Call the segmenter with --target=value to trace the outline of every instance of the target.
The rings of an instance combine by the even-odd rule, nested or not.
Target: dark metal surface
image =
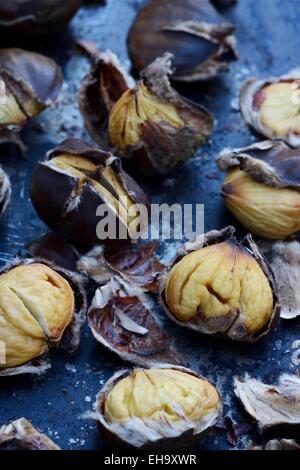
[[[210,142],[186,165],[160,181],[141,181],[144,188],[149,191],[153,202],[205,203],[205,229],[219,228],[233,222],[218,193],[222,178],[214,163],[215,156],[226,146],[244,146],[256,140],[242,122],[238,109],[237,95],[242,81],[250,75],[283,74],[298,65],[300,41],[298,32],[300,16],[297,0],[240,0],[238,4],[223,13],[236,24],[240,61],[231,65],[231,72],[206,85],[197,84],[179,87],[180,91],[195,100],[206,104],[216,117],[216,126]],[[111,48],[128,64],[126,45],[127,32],[138,8],[143,2],[139,0],[108,0],[105,6],[97,1],[81,9],[66,32],[47,41],[36,41],[26,46],[51,55],[63,66],[65,81],[64,89],[54,109],[48,110],[28,126],[24,133],[24,139],[29,148],[28,161],[23,160],[15,151],[0,149],[0,162],[10,175],[13,188],[13,200],[8,212],[0,224],[0,260],[2,264],[13,258],[25,242],[43,234],[47,228],[36,217],[28,196],[28,184],[33,167],[46,151],[69,135],[87,139],[78,110],[76,94],[80,81],[88,67],[88,61],[82,56],[74,53],[75,39],[93,40],[102,49]],[[62,352],[51,353],[52,368],[41,378],[23,377],[2,379],[0,383],[0,424],[22,416],[30,419],[64,449],[98,449],[104,446],[95,423],[81,418],[91,408],[96,394],[106,379],[126,364],[96,343],[86,327],[78,354],[71,357]],[[217,386],[223,397],[226,415],[237,422],[248,423],[249,419],[235,399],[232,390],[233,375],[247,373],[273,382],[282,371],[292,372],[297,369],[296,340],[300,339],[300,321],[284,322],[262,342],[252,345],[242,345],[196,335],[166,322],[166,327],[175,334],[177,348],[188,356],[191,366],[207,377]],[[218,449],[230,448],[224,432],[218,432],[205,439],[199,448]],[[1,37],[0,46],[18,44],[23,46],[25,42]],[[176,245],[169,243],[164,248],[166,258],[173,254]],[[243,436],[237,447],[243,447],[249,436]]]

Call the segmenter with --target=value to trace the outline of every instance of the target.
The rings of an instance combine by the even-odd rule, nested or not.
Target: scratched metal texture
[[[154,202],[205,203],[205,230],[220,228],[234,221],[225,208],[219,194],[222,177],[214,162],[216,156],[225,146],[236,147],[249,144],[256,139],[242,121],[238,107],[238,91],[244,79],[252,75],[262,76],[285,73],[298,65],[300,42],[299,31],[300,13],[297,0],[240,0],[238,4],[224,11],[225,16],[237,25],[237,36],[240,61],[231,65],[231,71],[206,85],[197,84],[179,87],[181,92],[196,101],[203,103],[215,113],[216,125],[211,140],[191,161],[162,180],[140,181]],[[95,42],[102,51],[110,47],[129,66],[126,45],[126,38],[129,27],[143,0],[108,0],[105,5],[97,1],[82,7],[66,31],[50,40],[39,40],[26,44],[17,38],[0,38],[1,46],[21,45],[48,54],[59,62],[63,68],[65,81],[63,92],[54,108],[46,111],[27,127],[23,134],[29,149],[28,159],[24,160],[14,150],[0,149],[0,162],[11,177],[13,189],[13,199],[7,214],[0,222],[0,262],[4,264],[14,258],[25,242],[45,233],[47,227],[37,218],[28,196],[28,186],[33,167],[44,155],[46,151],[68,136],[89,138],[84,131],[77,104],[76,93],[80,82],[88,67],[88,59],[74,52],[75,39],[87,39]],[[61,352],[51,352],[52,368],[43,377],[35,378],[30,376],[4,379],[0,381],[0,424],[25,415],[64,449],[102,449],[104,445],[95,422],[82,419],[82,415],[91,409],[94,398],[104,382],[116,371],[128,365],[95,342],[87,326],[83,333],[80,349],[73,357]],[[248,374],[273,382],[283,372],[294,372],[297,368],[297,341],[300,337],[300,323],[296,321],[284,322],[263,341],[254,345],[243,345],[198,335],[175,326],[166,320],[165,325],[175,338],[177,346],[189,359],[191,367],[199,371],[216,385],[224,400],[225,415],[240,423],[251,423],[234,396],[231,382],[234,376]],[[199,446],[200,449],[232,449],[226,438],[226,432],[211,433]],[[174,253],[175,243],[170,242],[161,248],[166,258]],[[243,448],[249,437],[260,439],[254,434],[241,437],[236,448]]]

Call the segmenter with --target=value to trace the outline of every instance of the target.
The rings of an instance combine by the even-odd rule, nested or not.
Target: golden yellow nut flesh
[[[47,350],[48,340],[58,341],[67,327],[72,321],[74,309],[74,293],[69,283],[58,273],[46,265],[39,263],[32,263],[15,267],[0,276],[0,340],[5,346],[5,363],[0,365],[0,367],[11,367],[20,365],[42,354]]]
[[[176,129],[184,128],[184,123],[173,104],[163,101],[150,92],[144,84],[140,83],[136,88],[127,90],[114,105],[110,113],[108,131],[111,144],[118,146],[121,149],[126,149],[126,147],[134,147],[139,143],[141,135],[141,126],[144,122],[149,121],[155,123],[169,125]]]
[[[106,397],[104,414],[107,421],[112,423],[114,422],[123,423],[133,418],[149,419],[167,422],[176,422],[180,420],[185,419],[196,422],[206,415],[216,410],[219,405],[219,397],[217,391],[209,382],[182,371],[170,369],[153,369],[146,370],[134,369],[130,375],[116,383]]]
[[[280,188],[272,187],[254,180],[251,176],[238,168],[233,168],[226,176],[222,188],[222,193],[227,207],[244,226],[253,233],[259,236],[269,239],[282,239],[300,229],[300,192],[287,188]]]
[[[175,264],[169,273],[165,288],[165,297],[167,305],[173,315],[180,321],[191,321],[198,313],[206,319],[225,317],[235,311],[240,311],[241,318],[248,333],[255,333],[261,331],[271,318],[273,307],[273,294],[268,280],[255,258],[233,239],[221,243],[205,247],[188,254]]]
[[[264,88],[262,91],[264,98],[259,110],[260,119],[263,124],[274,132],[275,135],[282,138],[290,133],[296,134],[300,134],[300,106],[296,95],[296,100],[295,97],[295,90],[291,83],[278,83],[272,84]]]

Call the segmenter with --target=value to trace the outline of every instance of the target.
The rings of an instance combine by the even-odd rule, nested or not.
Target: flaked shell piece
[[[278,385],[269,385],[264,383],[260,380],[252,378],[248,376],[242,379],[237,377],[234,378],[234,391],[236,395],[242,403],[248,413],[257,421],[260,432],[275,437],[295,438],[299,437],[300,423],[300,378],[295,375],[282,374],[278,381]]]
[[[4,170],[0,167],[0,217],[2,217],[6,211],[11,199],[12,190],[11,188],[11,184],[8,176]]]
[[[228,63],[230,58],[236,58],[234,31],[235,27],[221,16],[210,2],[206,0],[190,0],[187,4],[183,5],[181,0],[151,0],[139,12],[130,30],[128,37],[128,50],[135,69],[139,71],[155,60],[158,56],[170,51],[174,56],[174,63],[175,71],[173,79],[180,81],[190,82],[210,79],[216,76],[219,72],[228,70]]]
[[[213,123],[213,115],[203,107],[180,96],[171,86],[169,77],[172,73],[172,55],[168,54],[158,58],[141,72],[141,80],[135,83],[122,68],[116,56],[110,50],[104,53],[92,56],[92,63],[90,71],[83,81],[79,93],[79,103],[86,127],[92,138],[100,145],[107,149],[110,148],[124,159],[131,172],[150,176],[158,174],[165,174],[170,171],[177,165],[192,157],[198,147],[204,143],[212,131]]]
[[[293,147],[300,147],[300,122],[298,122],[299,92],[300,68],[297,68],[284,75],[277,77],[270,77],[265,79],[251,78],[247,79],[241,88],[240,99],[241,112],[246,124],[265,137],[269,139],[279,139],[284,141]]]
[[[240,243],[235,239],[235,227],[230,226],[220,230],[213,230],[197,237],[192,241],[188,242],[179,249],[167,268],[162,274],[160,284],[160,302],[168,317],[179,325],[207,335],[214,335],[228,338],[232,340],[252,343],[262,338],[270,332],[278,320],[280,313],[280,309],[277,296],[277,289],[273,274],[258,247],[254,242],[249,233]],[[198,310],[196,314],[190,320],[179,320],[171,311],[166,299],[166,287],[169,274],[173,267],[183,259],[187,255],[206,247],[223,243],[225,242],[229,243],[232,249],[243,250],[239,253],[252,257],[257,262],[257,266],[262,272],[267,279],[266,288],[270,289],[273,297],[272,310],[267,322],[259,331],[252,332],[247,330],[246,325],[246,320],[242,312],[238,309],[230,310],[225,315],[210,316],[206,317]],[[219,300],[219,294],[215,291],[213,287],[207,286],[208,291]],[[222,295],[220,295],[221,301],[223,304]]]
[[[278,141],[269,141],[258,142],[244,148],[232,149],[226,149],[222,151],[217,160],[217,163],[220,169],[227,171],[237,166],[252,177],[257,181],[276,188],[290,188],[300,190],[300,166],[299,161],[300,155],[300,151],[291,147],[286,143]]]
[[[182,364],[186,363],[181,354],[176,351],[171,338],[164,330],[154,313],[154,307],[150,299],[146,297],[141,289],[125,283],[121,284],[113,277],[110,282],[96,290],[95,295],[88,313],[88,323],[96,340],[125,360],[141,366],[151,367],[159,363]]]
[[[37,258],[28,258],[24,259],[18,258],[0,269],[0,275],[8,273],[13,269],[22,266],[30,265],[35,263],[44,265],[50,268],[59,274],[69,283],[74,295],[74,301],[73,312],[71,320],[61,332],[55,332],[54,326],[49,326],[47,320],[36,311],[35,314],[41,317],[36,324],[43,334],[44,341],[41,337],[41,343],[40,354],[36,354],[33,359],[16,366],[12,367],[0,365],[0,376],[7,376],[25,374],[40,374],[45,372],[52,365],[43,357],[51,347],[66,349],[69,353],[73,353],[78,349],[79,345],[82,327],[86,319],[87,303],[86,294],[84,288],[84,278],[79,274],[55,265],[48,260]],[[24,301],[29,302],[30,298],[26,298],[26,293],[22,293]],[[5,344],[5,338],[0,338],[2,339]]]
[[[112,276],[120,276],[128,283],[148,292],[155,293],[159,287],[159,277],[165,266],[159,260],[155,254],[158,244],[154,242],[148,242],[136,245],[123,250],[111,252],[100,246],[94,248],[88,253],[82,256],[78,262],[77,267],[79,271],[88,276],[93,278],[98,284],[103,284],[109,281]]]
[[[156,365],[154,369],[144,369],[122,370],[113,375],[106,383],[98,395],[94,404],[94,412],[89,416],[100,423],[104,433],[110,441],[117,445],[128,445],[140,449],[159,448],[163,449],[188,447],[194,444],[210,430],[215,425],[222,414],[223,408],[220,396],[214,387],[204,378],[199,374],[189,369],[179,366],[175,366],[167,364]],[[166,390],[159,396],[158,403],[162,398],[168,405],[167,410],[170,409],[176,414],[178,419],[174,421],[168,419],[164,414],[164,408],[157,410],[156,418],[148,417],[145,418],[136,416],[132,413],[129,420],[117,422],[110,422],[105,415],[105,405],[108,395],[116,385],[129,376],[133,377],[141,372],[163,371],[173,371],[189,375],[194,378],[200,379],[207,390],[206,399],[212,399],[209,410],[203,411],[203,415],[199,418],[194,420],[188,416],[183,407],[171,401]],[[151,394],[145,393],[144,401],[146,405],[150,397],[155,397],[153,390]],[[150,385],[150,382],[144,386]],[[155,385],[159,387],[157,382]]]
[[[300,242],[298,238],[292,239],[275,242],[274,243],[265,241],[258,242],[261,249],[267,258],[275,277],[277,288],[278,300],[281,307],[280,317],[287,320],[297,318],[300,314],[300,295],[299,290],[300,268]]]
[[[274,451],[283,450],[289,450],[287,451],[293,450],[300,451],[300,444],[294,440],[290,439],[273,439],[269,441],[262,445],[256,445],[251,441],[248,443],[245,450],[276,450]]]
[[[41,375],[45,373],[49,369],[52,367],[50,362],[47,360],[38,358],[24,364],[24,365],[2,369],[0,367],[0,377],[7,377],[27,374],[34,375]]]
[[[11,443],[15,443],[23,449],[30,450],[35,450],[39,451],[44,450],[61,450],[49,437],[39,431],[32,425],[30,421],[23,417],[19,419],[13,421],[7,425],[2,425],[0,428],[0,447]]]
[[[46,160],[39,163],[36,167],[31,178],[30,191],[31,200],[40,218],[53,230],[66,240],[85,251],[98,244],[105,243],[118,247],[122,244],[127,245],[131,240],[130,228],[132,223],[138,220],[143,225],[143,215],[139,215],[139,211],[135,209],[139,204],[148,207],[148,198],[140,186],[122,168],[120,159],[111,154],[77,139],[68,139],[48,153]],[[112,235],[105,232],[107,216],[107,211],[115,221],[116,231]],[[98,235],[98,228],[103,220],[104,229],[99,231],[101,236],[104,231],[105,239]],[[98,214],[99,207],[106,210]]]

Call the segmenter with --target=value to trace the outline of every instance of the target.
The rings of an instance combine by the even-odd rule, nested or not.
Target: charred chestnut
[[[253,342],[267,334],[279,314],[279,309],[273,276],[257,246],[249,235],[240,243],[234,236],[234,227],[228,227],[220,231],[213,231],[197,238],[192,242],[187,243],[178,253],[175,258],[170,264],[168,271],[162,276],[161,287],[161,296],[162,304],[169,317],[178,324],[208,335],[221,335],[237,341]]]
[[[81,5],[81,0],[45,0],[41,1],[29,0],[1,0],[0,11],[0,26],[5,32],[27,36],[41,36],[53,33],[63,28],[71,19]]]
[[[84,118],[86,128],[96,142],[102,145],[115,148],[118,155],[123,157],[131,171],[145,175],[164,174],[170,171],[177,165],[184,162],[193,156],[197,148],[203,144],[211,133],[213,124],[213,117],[206,109],[199,105],[191,102],[182,97],[171,87],[168,76],[172,73],[171,64],[171,55],[167,54],[156,60],[141,73],[141,81],[135,85],[122,69],[115,55],[108,51],[94,56],[92,66],[82,85],[79,95],[80,108]]]
[[[216,389],[205,379],[193,371],[186,368],[164,365],[151,369],[142,369],[124,370],[117,373],[106,383],[97,397],[95,408],[94,419],[98,420],[109,438],[121,443],[133,446],[137,448],[158,448],[185,447],[197,442],[204,432],[209,430],[215,424],[222,414],[222,405],[220,397]]]
[[[88,249],[101,242],[114,244],[116,239],[127,244],[130,239],[132,227],[136,227],[144,221],[137,208],[138,204],[148,205],[148,199],[142,190],[132,178],[122,170],[120,160],[109,153],[76,139],[68,139],[55,149],[49,152],[47,160],[39,163],[33,173],[30,188],[30,195],[32,203],[41,219],[52,229],[57,232],[64,238],[76,244],[84,249]],[[116,223],[116,231],[111,238],[109,233],[99,233],[96,226],[107,216],[97,216],[97,209],[103,205]]]
[[[32,259],[26,259],[17,261],[3,268],[0,274],[0,333],[1,353],[0,375],[12,375],[13,370],[17,374],[22,369],[23,365],[42,355],[47,351],[49,346],[63,346],[63,335],[65,340],[68,336],[70,350],[76,349],[79,341],[80,328],[85,316],[86,305],[85,294],[82,288],[79,276],[69,271],[54,267],[47,263]]]
[[[62,75],[59,66],[51,59],[38,53],[26,51],[21,49],[13,48],[0,50],[0,143],[15,143],[23,149],[22,145],[18,139],[17,134],[25,125],[30,119],[38,114],[53,103],[57,96],[62,86]]]
[[[299,150],[293,148],[282,142],[263,141],[244,148],[232,150],[228,149],[224,150],[219,157],[217,162],[220,168],[227,171],[221,191],[227,207],[246,228],[255,234],[268,239],[282,239],[300,229],[300,177]]]
[[[300,147],[300,141],[299,92],[300,69],[295,69],[288,74],[278,77],[271,77],[267,79],[260,80],[256,78],[251,78],[246,81],[242,87],[240,97],[241,113],[246,123],[256,131],[265,137],[271,139],[280,139],[294,147]]]
[[[213,77],[219,72],[228,68],[228,55],[234,55],[234,39],[233,34],[235,27],[220,16],[211,3],[207,0],[191,0],[187,3],[183,4],[181,0],[152,0],[145,5],[138,14],[131,28],[128,38],[128,47],[130,56],[135,68],[139,71],[155,60],[157,56],[169,52],[173,54],[175,71],[173,79],[189,82],[199,80],[205,80]]]

